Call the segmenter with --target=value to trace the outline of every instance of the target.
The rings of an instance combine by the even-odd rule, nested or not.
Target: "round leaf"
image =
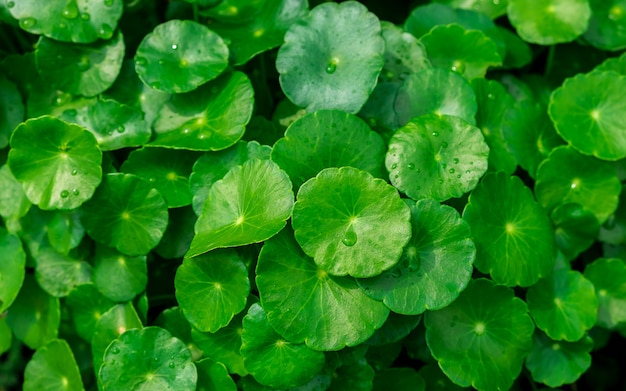
[[[363,5],[354,1],[340,3],[323,3],[314,8],[309,15],[295,22],[285,34],[284,43],[279,50],[276,63],[276,67],[280,75],[280,84],[287,97],[297,105],[311,112],[321,109],[337,109],[352,113],[358,112],[374,88],[383,64],[384,41],[380,34],[381,30],[379,19]]]
[[[301,249],[288,229],[265,242],[260,254],[256,271],[257,276],[256,280],[262,303],[270,323],[275,330],[289,341],[296,343],[304,342],[311,348],[317,350],[337,350],[347,346],[356,346],[371,337],[375,330],[382,327],[390,311],[380,302],[367,297],[352,278],[331,276],[317,266]]]
[[[181,208],[168,209],[168,226],[160,242],[153,250],[161,257],[167,259],[182,258],[188,250],[194,235],[194,227],[197,217],[191,207],[185,207]]]
[[[593,340],[586,336],[580,340],[575,342],[560,342],[554,341],[538,330],[533,337],[533,347],[526,361],[526,365],[532,376],[533,380],[543,383],[554,388],[566,384],[575,382],[591,365],[591,355],[589,354],[593,347]]]
[[[551,272],[555,263],[555,249],[551,224],[543,210],[535,201],[531,192],[518,177],[510,177],[501,171],[494,174],[487,174],[471,194],[462,216],[470,224],[477,252],[475,266],[480,272],[490,274],[495,282],[509,286],[530,286]]]
[[[468,283],[472,274],[475,250],[468,224],[461,218],[456,210],[431,199],[419,201],[415,204],[410,203],[413,236],[404,249],[400,262],[392,269],[378,276],[368,279],[359,280],[359,284],[367,295],[377,300],[382,300],[384,304],[394,312],[409,315],[419,314],[427,310],[435,310],[445,307],[455,300]]]
[[[78,45],[71,43],[61,42],[45,37],[40,38],[36,47],[35,56],[37,68],[42,78],[56,88],[72,94],[87,96],[94,96],[100,94],[111,86],[117,77],[120,71],[125,52],[125,46],[123,37],[121,33],[116,33],[112,40],[102,41],[86,45]]]
[[[204,359],[199,361],[195,362],[198,377],[197,380],[197,391],[236,391],[237,387],[231,377],[230,377],[226,368],[221,362],[216,362],[210,359]]]
[[[495,284],[488,279],[472,280],[456,301],[442,310],[426,313],[424,317],[428,347],[443,371],[454,383],[464,387],[472,386],[479,390],[509,389],[521,371],[524,358],[531,349],[534,325],[527,313],[527,305],[513,294],[513,290]]]
[[[623,92],[626,88],[626,76],[619,75],[613,72],[593,72],[588,74],[581,74],[567,80],[553,92],[550,99],[549,114],[559,134],[576,149],[586,155],[593,155],[601,159],[610,160],[616,160],[626,157],[626,139],[623,134],[623,130],[626,126],[626,101],[622,100]]]
[[[164,390],[173,389],[184,391],[188,390],[192,391],[196,389],[197,375],[196,368],[191,359],[191,353],[184,343],[162,328],[153,326],[140,329],[128,330],[116,339],[108,346],[98,373],[99,380],[105,385],[104,389],[116,390],[121,389],[160,389]]]
[[[414,118],[396,132],[389,141],[389,147],[385,162],[392,184],[413,199],[432,198],[442,201],[452,197],[459,197],[474,188],[487,169],[489,149],[479,129],[456,117],[445,115],[435,115],[431,114]]]
[[[97,323],[103,313],[109,310],[114,304],[113,302],[101,294],[93,284],[89,283],[80,285],[74,288],[67,297],[66,302],[67,306],[70,310],[73,323],[77,334],[86,341],[91,342]]]
[[[157,26],[154,31],[145,36],[137,49],[135,57],[135,69],[142,81],[153,88],[170,93],[179,93],[191,91],[210,80],[215,78],[228,66],[228,48],[220,36],[205,26],[191,20],[171,20]]]
[[[484,77],[488,68],[502,65],[502,60],[495,42],[478,30],[467,30],[458,24],[438,25],[432,29],[420,39],[426,50],[433,66],[451,70],[460,74],[469,80]]]
[[[0,314],[9,308],[17,296],[23,283],[25,275],[26,255],[23,249],[21,241],[15,236],[7,232],[4,228],[0,227],[0,254],[2,254],[2,262],[0,262]]]
[[[146,147],[131,152],[120,168],[121,171],[135,175],[150,182],[154,188],[158,190],[168,204],[169,209],[184,206],[191,204],[192,196],[190,191],[188,178],[198,155],[188,151]]]
[[[36,261],[35,276],[40,286],[48,293],[56,297],[64,297],[68,295],[75,286],[87,283],[91,280],[92,272],[92,266],[83,261],[72,259],[70,256],[61,254],[50,248],[44,248],[36,255]]]
[[[106,175],[91,200],[83,205],[83,223],[89,235],[97,241],[110,247],[114,247],[121,252],[131,256],[144,255],[158,244],[167,226],[168,221],[167,206],[161,195],[145,181],[131,174],[115,174]]]
[[[160,110],[154,125],[156,137],[150,144],[154,146],[204,151],[225,149],[238,141],[243,135],[245,126],[250,120],[254,104],[252,86],[247,76],[240,72],[232,72],[224,75],[192,92],[186,94],[174,95],[166,105]]]
[[[409,209],[401,200],[396,190],[381,179],[375,179],[368,173],[352,167],[323,169],[316,177],[304,183],[299,190],[293,213],[293,226],[297,240],[306,254],[314,258],[316,264],[327,272],[334,275],[350,275],[356,277],[369,277],[377,275],[393,266],[398,262],[403,248],[411,236],[410,215]]]
[[[578,255],[592,246],[598,236],[600,225],[592,212],[580,205],[575,203],[566,203],[559,206],[555,207],[551,214],[551,219],[555,227],[555,235],[556,243],[560,252],[569,260],[575,259]]]
[[[623,260],[615,258],[606,259],[602,258],[587,265],[584,271],[584,277],[591,281],[595,288],[598,298],[599,303],[597,325],[605,328],[612,329],[618,326],[623,326],[626,322],[626,264]]]
[[[470,85],[464,78],[452,71],[436,68],[432,68],[417,72],[408,76],[398,91],[394,106],[397,116],[399,126],[403,126],[414,117],[430,113],[441,115],[447,115],[459,117],[471,124],[475,124],[475,117],[477,110],[476,97]]]
[[[592,12],[588,28],[583,37],[597,48],[605,50],[620,50],[626,48],[626,34],[624,31],[626,28],[626,1],[622,0],[589,0],[589,4]]]
[[[322,352],[315,351],[303,344],[293,343],[285,340],[274,330],[268,321],[264,309],[258,304],[253,304],[248,311],[247,315],[243,318],[243,325],[241,353],[244,358],[244,362],[251,375],[261,384],[277,388],[295,387],[306,383],[322,370],[326,358]]]
[[[19,20],[19,26],[24,30],[34,34],[42,34],[48,37],[59,41],[87,43],[102,39],[106,40],[111,38],[116,27],[123,10],[124,2],[120,0],[91,1],[87,0],[53,0],[43,3],[38,0],[19,0],[7,2],[7,7],[15,19]],[[9,3],[13,4],[9,8]]]
[[[94,282],[98,290],[106,297],[111,300],[118,302],[122,302],[131,300],[146,289],[148,278],[146,259],[145,255],[131,257],[123,254],[111,248],[99,245],[97,246],[94,258]],[[114,284],[110,283],[115,280]]]
[[[572,41],[587,30],[591,12],[588,0],[571,0],[567,1],[557,0],[509,0],[507,12],[510,21],[521,38],[528,42],[543,45],[549,45]]]
[[[203,210],[195,226],[195,236],[186,257],[193,257],[216,248],[237,246],[264,241],[279,232],[285,225],[292,212],[293,204],[293,194],[288,176],[274,163],[268,160],[249,160],[240,166],[236,166],[210,188]]]
[[[535,184],[535,194],[540,204],[549,211],[558,206],[568,203],[578,203],[593,213],[600,224],[604,223],[611,214],[617,209],[621,188],[621,184],[614,167],[610,163],[601,161],[596,158],[582,155],[569,146],[563,146],[554,149],[549,156],[539,167],[537,171],[537,180]]]
[[[26,366],[24,373],[24,378],[23,391],[38,391],[42,390],[53,391],[82,391],[84,390],[80,372],[73,353],[68,344],[65,340],[55,339],[38,349],[34,354]]]
[[[193,258],[184,260],[182,265],[177,270],[175,280],[176,298],[185,316],[196,329],[203,332],[214,332],[225,326],[230,322],[234,315],[243,310],[250,290],[250,283],[246,266],[233,249],[224,249],[215,251]]]
[[[372,131],[366,123],[356,116],[340,111],[323,110],[303,116],[291,124],[285,133],[285,137],[280,139],[275,143],[271,153],[271,159],[282,167],[289,175],[296,188],[325,168],[334,167],[351,166],[368,172],[376,177],[382,177],[383,158],[385,149],[383,140],[378,134]]]
[[[544,331],[553,340],[579,341],[596,322],[598,309],[598,303],[593,284],[577,271],[559,270],[543,279],[528,289],[526,298],[530,313],[533,317],[538,328]]]
[[[16,128],[11,139],[11,146],[8,163],[16,179],[21,182],[28,199],[42,209],[74,209],[90,198],[91,198],[102,177],[101,161],[102,155],[96,140],[91,133],[80,127],[66,123],[53,117],[45,116],[26,121]]]

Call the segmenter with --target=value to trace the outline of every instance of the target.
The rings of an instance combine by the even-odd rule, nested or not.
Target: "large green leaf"
[[[428,346],[445,374],[455,383],[464,387],[472,386],[479,390],[488,390],[509,389],[521,371],[524,358],[530,352],[534,327],[525,303],[514,295],[513,290],[496,284],[486,279],[472,280],[456,301],[442,310],[426,313],[424,317]]]
[[[219,181],[210,188],[203,210],[195,226],[196,233],[186,257],[196,256],[216,248],[237,246],[264,241],[279,232],[285,225],[292,212],[293,204],[293,194],[288,176],[274,163],[268,160],[250,160],[239,166],[235,166]]]
[[[469,226],[452,207],[441,205],[435,200],[425,199],[415,203],[407,202],[411,208],[412,238],[404,249],[400,262],[392,269],[376,277],[358,280],[359,284],[368,296],[381,301],[394,312],[409,315],[419,314],[427,310],[436,310],[451,304],[468,284],[473,270],[472,266],[476,252],[471,236]]]
[[[518,177],[510,177],[503,172],[487,174],[471,194],[462,216],[470,225],[477,251],[475,266],[481,272],[490,274],[495,282],[509,286],[530,286],[551,272],[555,263],[555,246],[551,224],[542,208],[536,203],[531,192]]]
[[[250,290],[250,283],[246,266],[236,252],[231,249],[218,250],[193,258],[184,260],[182,265],[178,268],[174,282],[176,290],[176,298],[185,316],[196,329],[203,332],[215,332],[229,323],[235,314],[243,310]]]
[[[26,255],[23,249],[22,244],[19,238],[7,232],[4,228],[0,227],[0,254],[2,254],[2,259],[0,262],[0,313],[3,313],[6,309],[10,307],[13,302],[16,298],[24,281],[25,275]]]
[[[356,116],[336,110],[322,110],[300,117],[289,126],[284,137],[280,139],[274,144],[271,154],[271,159],[282,167],[289,175],[296,188],[325,168],[334,167],[351,166],[368,172],[376,177],[383,177],[383,170],[384,142],[380,136],[371,130],[367,124]]]
[[[83,391],[84,389],[78,366],[73,353],[70,347],[66,341],[61,339],[54,339],[37,349],[26,366],[24,373],[24,378],[23,391],[38,391],[42,390],[51,391]]]
[[[381,29],[379,19],[363,5],[354,1],[339,3],[323,3],[314,8],[307,16],[296,21],[285,34],[284,43],[279,50],[276,63],[282,89],[292,102],[310,112],[322,109],[337,109],[353,113],[358,112],[376,85],[377,78],[383,65],[384,41],[380,34]]]
[[[112,248],[98,244],[94,257],[94,267],[93,280],[99,292],[109,299],[118,302],[122,302],[131,300],[146,289],[148,278],[146,255],[132,256],[126,255]],[[114,284],[110,283],[115,280]]]
[[[43,209],[71,209],[76,208],[92,196],[102,177],[101,161],[102,154],[93,135],[85,129],[48,116],[27,120],[16,128],[11,139],[11,146],[8,163],[16,179],[21,182],[29,200]]]
[[[157,245],[167,226],[168,221],[167,206],[162,196],[146,181],[132,174],[121,174],[116,173],[105,175],[102,183],[90,201],[83,206],[83,223],[89,235],[97,241],[108,246],[114,247],[122,253],[133,256],[145,254]]]
[[[370,174],[352,167],[326,168],[315,177],[304,183],[299,190],[293,212],[293,225],[296,239],[306,254],[314,258],[316,264],[331,275],[350,275],[356,277],[372,277],[394,266],[399,260],[403,247],[411,237],[410,213],[408,208],[399,197],[397,190],[382,180],[373,178]]]
[[[294,343],[286,340],[274,330],[268,321],[266,313],[258,303],[252,305],[243,319],[243,325],[241,353],[244,359],[244,363],[249,372],[259,383],[276,388],[296,387],[304,384],[313,378],[324,367],[325,357],[322,352],[312,350],[302,343]]]
[[[301,249],[288,228],[265,243],[260,253],[256,271],[257,276],[256,280],[263,307],[273,328],[288,341],[295,343],[305,342],[310,348],[317,350],[337,350],[347,346],[355,346],[367,340],[386,320],[389,310],[381,303],[366,296],[351,277],[336,277],[319,268]]]
[[[597,325],[609,329],[613,329],[626,323],[626,264],[623,260],[615,258],[601,258],[587,265],[584,271],[584,277],[592,282],[598,297],[599,306],[598,311]]]
[[[89,283],[80,285],[74,288],[67,297],[65,302],[71,313],[74,326],[77,334],[86,341],[91,342],[97,323],[103,314],[116,304],[104,296],[97,290],[94,284]]]
[[[51,295],[57,297],[64,297],[68,295],[75,286],[87,283],[91,280],[92,272],[92,267],[86,262],[74,259],[67,255],[62,254],[50,248],[44,248],[36,255],[36,261],[35,276],[41,288]]]
[[[489,149],[480,130],[458,117],[443,115],[428,114],[420,116],[411,120],[391,137],[385,163],[390,176],[391,183],[397,188],[413,199],[432,198],[441,201],[454,197],[459,197],[476,187],[479,180],[487,169]]]

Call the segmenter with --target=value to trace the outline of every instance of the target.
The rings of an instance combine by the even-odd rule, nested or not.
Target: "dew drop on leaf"
[[[119,354],[120,350],[116,347],[112,349],[112,354]]]
[[[145,66],[147,63],[146,59],[142,57],[136,57],[135,60],[135,64],[138,66]]]
[[[61,190],[60,196],[63,198],[67,198],[69,195],[69,191],[67,190],[63,190],[62,192]]]
[[[15,2],[11,1],[10,1],[6,3],[8,9],[9,8],[13,8],[15,6]]]
[[[397,164],[395,163],[393,163],[391,167],[391,169],[396,169],[397,168]]]
[[[353,227],[353,225],[350,225],[346,231],[342,240],[342,243],[346,246],[354,246],[357,242],[358,238],[356,233]]]
[[[90,15],[88,13],[84,13],[80,15],[80,18],[85,21],[91,20],[90,19]]]
[[[409,169],[411,170],[415,169],[415,164],[411,163],[409,163],[408,166]]]
[[[432,134],[432,136],[437,137],[439,136],[439,132],[435,131],[433,131]]]
[[[454,158],[453,161],[454,164],[458,164],[460,160],[458,158]]]
[[[74,168],[71,172],[72,177],[73,176],[77,175],[78,171],[75,169]]]
[[[174,369],[175,367],[175,366],[174,362],[171,362],[168,364],[169,368]]]
[[[104,5],[108,7],[111,7],[113,5],[114,1],[115,0],[104,0]]]
[[[101,38],[106,39],[108,39],[112,37],[113,33],[113,29],[107,24],[103,24],[98,32],[98,34]]]
[[[170,47],[174,50],[176,50],[178,47],[178,45],[176,44],[174,44]]]
[[[454,174],[455,173],[455,169],[453,168],[452,167],[449,171],[450,174]]]
[[[442,148],[446,148],[448,147],[448,143],[444,141],[445,142],[442,142],[441,146]]]
[[[65,7],[62,12],[63,17],[67,19],[74,19],[79,16],[79,11],[77,6],[75,2],[71,1],[65,6]]]
[[[116,129],[117,133],[124,133],[125,129],[126,128],[122,125],[118,126]]]
[[[36,19],[29,17],[27,18],[21,19],[19,22],[20,27],[24,29],[28,29],[33,27],[37,23]]]
[[[325,70],[328,74],[331,74],[335,72],[336,70],[336,64],[333,62],[332,62],[328,64]]]
[[[80,193],[81,192],[77,189],[73,189],[72,192],[72,193],[74,196],[78,196]]]

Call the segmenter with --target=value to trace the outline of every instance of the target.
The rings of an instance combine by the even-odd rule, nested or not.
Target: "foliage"
[[[289,0],[0,0],[0,390],[246,390],[490,390],[559,388],[606,390],[625,388],[619,358],[626,346],[626,120],[626,1],[622,0],[417,0],[410,2]]]

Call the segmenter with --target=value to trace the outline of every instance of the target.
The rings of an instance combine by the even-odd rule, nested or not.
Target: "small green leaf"
[[[53,391],[83,391],[84,389],[79,369],[74,356],[70,347],[66,341],[61,339],[55,339],[38,348],[26,366],[24,373],[24,378],[23,391],[38,391],[42,390]]]
[[[215,78],[228,66],[228,48],[220,36],[205,26],[191,20],[171,20],[157,26],[152,32],[145,36],[139,45],[135,57],[135,70],[143,82],[153,88],[170,93],[179,93],[191,91],[210,80]]]
[[[352,113],[358,112],[376,85],[377,78],[383,66],[384,41],[380,34],[381,29],[379,19],[367,10],[365,6],[355,1],[340,3],[324,3],[317,6],[305,17],[295,22],[285,34],[284,43],[279,49],[276,63],[276,67],[280,75],[280,84],[287,97],[297,105],[311,112],[321,109],[337,109]]]
[[[530,286],[551,272],[555,263],[555,246],[551,224],[542,208],[536,203],[531,192],[518,177],[510,177],[503,172],[487,174],[471,194],[463,213],[463,218],[469,223],[477,250],[475,266],[481,272],[490,274],[495,282],[509,286]],[[497,210],[493,205],[498,205]]]
[[[405,247],[400,262],[390,270],[370,279],[362,279],[357,281],[367,295],[377,300],[382,300],[384,304],[394,312],[407,315],[416,315],[428,310],[435,310],[445,307],[454,301],[469,282],[473,270],[472,266],[476,251],[472,241],[469,226],[452,207],[441,205],[434,199],[419,200],[416,204],[407,201],[411,210],[412,238]]]
[[[197,391],[236,391],[237,387],[231,377],[230,377],[226,368],[221,362],[217,362],[210,359],[204,359],[194,363],[197,369]]]
[[[5,75],[0,75],[0,149],[4,148],[9,144],[9,140],[14,129],[18,124],[24,120],[25,109],[22,101],[22,97],[16,85],[5,77]]]
[[[263,307],[273,328],[288,341],[295,343],[305,342],[310,348],[317,350],[337,350],[347,346],[356,346],[371,337],[375,330],[382,327],[390,311],[381,303],[366,296],[351,277],[334,277],[321,269],[301,250],[289,229],[286,229],[265,243],[260,253],[256,271],[256,280]]]
[[[442,310],[426,313],[424,317],[428,346],[445,374],[455,383],[464,387],[472,386],[479,390],[509,389],[521,371],[524,359],[531,349],[534,326],[525,303],[514,295],[513,290],[496,284],[486,279],[472,280],[456,301]],[[480,302],[479,307],[474,304]]]
[[[598,298],[599,303],[597,325],[609,329],[613,329],[626,323],[626,264],[623,260],[614,258],[607,259],[601,258],[587,265],[584,271],[584,277],[592,282],[595,288]]]
[[[591,8],[591,15],[588,28],[583,37],[594,46],[600,49],[614,51],[626,48],[626,35],[623,30],[626,28],[626,19],[624,18],[626,11],[626,2],[623,0],[589,0],[589,4]]]
[[[384,142],[380,136],[371,130],[367,124],[359,118],[351,114],[335,110],[322,110],[300,117],[289,126],[284,137],[280,139],[274,144],[271,154],[272,160],[288,173],[295,188],[316,175],[324,168],[350,166],[366,171],[376,177],[383,177],[383,170]]]
[[[600,225],[594,214],[584,207],[579,204],[573,203],[566,203],[554,208],[551,214],[551,219],[555,227],[555,235],[556,243],[560,252],[569,260],[575,259],[578,255],[592,246],[598,236]]]
[[[402,202],[396,190],[381,179],[375,179],[368,173],[352,167],[323,169],[316,177],[304,183],[299,190],[293,213],[293,225],[296,239],[306,254],[314,258],[316,264],[327,272],[333,275],[350,275],[356,277],[372,277],[394,266],[399,260],[403,247],[411,237],[410,215],[408,207]]]
[[[86,130],[78,126],[66,123],[53,117],[45,116],[26,121],[16,128],[11,139],[8,163],[16,179],[22,183],[25,192],[30,201],[43,209],[72,209],[78,207],[92,196],[102,177],[101,161],[102,153],[98,147],[96,139]]]
[[[538,328],[544,331],[551,338],[555,340],[576,341],[580,340],[585,334],[596,322],[598,310],[598,303],[593,284],[577,271],[557,270],[552,275],[540,280],[528,289],[526,297],[530,313],[533,317]]]
[[[98,378],[105,385],[105,389],[116,390],[127,390],[136,389],[155,390],[159,389],[163,390],[174,389],[182,391],[192,391],[196,389],[197,375],[196,367],[191,360],[191,352],[180,340],[174,337],[167,331],[159,327],[152,326],[141,329],[128,330],[112,341],[104,353],[103,362],[98,371]]]
[[[196,215],[191,207],[185,207],[181,208],[175,208],[167,210],[169,215],[167,228],[160,242],[153,250],[161,257],[167,259],[182,258],[188,250],[194,235],[194,225],[197,219]]]
[[[106,175],[91,200],[83,205],[83,223],[89,235],[97,241],[108,246],[114,247],[121,252],[131,256],[144,255],[158,244],[167,226],[168,221],[167,206],[161,195],[147,182],[132,174],[115,174]]]
[[[244,359],[244,363],[249,372],[259,383],[276,388],[296,387],[305,383],[312,379],[324,366],[325,358],[324,353],[312,350],[304,344],[291,342],[285,339],[274,330],[268,321],[266,313],[259,304],[253,304],[248,311],[247,315],[243,318],[243,325],[241,353]]]
[[[41,288],[51,295],[57,297],[64,297],[68,295],[75,286],[87,283],[91,280],[92,272],[92,267],[86,262],[74,259],[70,256],[61,254],[50,248],[44,248],[36,255],[36,261],[35,276]]]
[[[198,331],[213,333],[228,324],[235,315],[244,309],[247,297],[250,292],[250,283],[246,266],[234,250],[230,249],[224,249],[215,251],[193,258],[184,260],[182,265],[178,268],[175,279],[176,295],[177,300],[185,316]]]
[[[0,254],[2,254],[2,260],[0,263],[0,314],[9,308],[18,295],[24,281],[25,275],[26,255],[19,238],[7,232],[4,228],[0,227]]]
[[[117,77],[120,71],[125,52],[125,46],[122,34],[118,32],[111,40],[101,41],[86,45],[77,45],[72,43],[62,42],[41,36],[36,46],[35,55],[37,68],[43,80],[50,83],[53,87],[72,94],[81,95],[89,97],[100,94],[111,86]]]
[[[8,164],[4,164],[0,169],[0,186],[3,190],[0,193],[0,215],[6,220],[23,217],[28,211],[31,205],[30,202],[24,193],[22,186],[13,175]]]
[[[104,296],[97,290],[94,284],[89,283],[80,285],[74,288],[67,297],[66,302],[67,306],[70,310],[72,317],[73,324],[78,335],[86,341],[91,342],[97,323],[103,314],[116,304]]]
[[[98,245],[94,257],[94,274],[93,279],[96,287],[105,297],[116,302],[122,302],[131,300],[146,289],[148,278],[146,259],[146,255],[132,256],[128,256],[109,247]],[[111,281],[116,281],[112,285]]]
[[[264,241],[279,232],[285,225],[292,212],[293,204],[293,194],[288,176],[274,163],[268,160],[248,160],[243,165],[233,167],[224,177],[210,188],[203,210],[195,226],[196,233],[186,257],[194,257],[216,248],[237,246]]]

